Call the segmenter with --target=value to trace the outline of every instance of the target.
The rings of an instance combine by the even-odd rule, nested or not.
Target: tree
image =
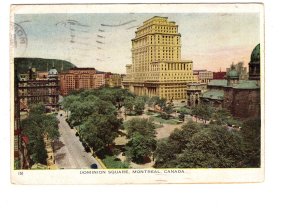
[[[188,121],[187,123],[183,125],[181,129],[176,128],[170,135],[167,141],[166,140],[158,142],[157,148],[154,155],[155,155],[156,161],[155,166],[158,167],[165,168],[169,167],[169,168],[173,167],[174,169],[174,164],[176,164],[176,156],[182,153],[182,152],[190,141],[194,134],[203,129],[205,126],[196,123],[191,121]]]
[[[242,125],[241,132],[243,139],[243,147],[245,151],[245,160],[244,162],[246,167],[260,167],[260,163],[261,157],[260,159],[261,151],[261,120],[259,119],[247,119]]]
[[[132,161],[139,163],[143,163],[145,159],[146,158],[151,156],[152,150],[155,148],[156,144],[156,140],[152,137],[144,136],[137,132],[135,132],[132,136],[131,140],[128,142],[127,147],[127,153],[128,157],[132,159]]]
[[[124,101],[125,113],[129,112],[129,114],[131,114],[134,108],[134,99],[132,98],[126,98]]]
[[[199,118],[203,119],[206,124],[206,121],[210,119],[212,115],[212,110],[213,112],[212,108],[208,105],[204,104],[200,104],[192,108],[192,115],[194,115],[198,118]]]
[[[186,149],[183,150],[182,154],[178,155],[177,166],[175,167],[188,168],[233,168],[244,167],[243,161],[244,153],[241,147],[242,139],[238,132],[234,131],[230,131],[225,127],[217,125],[210,125],[193,135],[190,141],[186,146]]]
[[[227,125],[233,118],[231,114],[227,109],[221,108],[219,109],[217,109],[213,112],[212,117],[213,121],[210,123],[213,123],[219,125]]]
[[[171,105],[168,105],[163,107],[163,111],[160,116],[164,119],[169,119],[171,115],[171,114],[173,111],[173,109]]]
[[[169,141],[164,139],[165,140],[159,140],[157,144],[157,147],[154,153],[155,161],[154,167],[157,168],[172,168],[176,167],[176,155],[180,153],[181,151],[179,146],[175,146],[170,143]]]
[[[184,121],[185,117],[185,114],[181,112],[180,113],[178,117],[180,121]]]
[[[71,104],[75,101],[78,101],[80,97],[77,95],[71,95],[64,97],[62,102],[63,108],[67,111],[67,115],[69,110],[70,111]]]
[[[145,108],[145,103],[144,98],[140,97],[136,97],[134,101],[134,110],[136,114],[141,115],[143,112]]]
[[[154,96],[150,98],[147,102],[148,106],[149,106],[152,107],[150,106],[154,107],[157,103],[159,99],[159,97],[158,96]]]
[[[43,115],[41,114],[45,113],[46,109],[45,111],[45,107],[42,103],[38,103],[36,104],[32,104],[30,107],[30,114],[33,115]]]
[[[155,107],[153,106],[158,105],[162,111],[165,107],[166,105],[166,99],[164,98],[159,98],[158,96],[154,96],[150,98],[147,103],[149,107],[150,106]]]
[[[155,137],[156,133],[154,123],[150,119],[134,118],[126,122],[126,128],[128,137],[130,138],[132,137],[134,133],[138,132],[140,135],[150,137]]]
[[[245,152],[242,143],[242,138],[239,131],[232,130],[228,130],[227,127],[212,124],[206,125],[198,124],[194,122],[189,122],[181,127],[183,129],[175,129],[166,142],[159,142],[155,154],[156,162],[154,167],[167,168],[172,168],[176,167],[183,168],[229,168],[246,167],[244,162]]]
[[[81,131],[83,139],[90,145],[95,152],[96,153],[104,150],[111,144],[113,144],[114,139],[118,136],[118,132],[120,127],[122,123],[122,121],[118,119],[115,115],[101,115],[97,113],[94,113],[90,116],[89,116],[87,120],[83,123]]]
[[[43,104],[39,104],[31,106],[28,118],[22,120],[21,123],[22,134],[29,136],[29,153],[34,163],[38,163],[45,164],[47,163],[47,152],[45,148],[44,138],[57,139],[59,136],[58,125],[58,121],[54,114],[50,115],[44,114],[45,110]]]

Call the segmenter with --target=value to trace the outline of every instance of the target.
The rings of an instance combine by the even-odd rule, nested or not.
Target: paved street
[[[92,155],[91,153],[87,153],[78,138],[75,134],[76,133],[75,129],[71,129],[65,120],[65,112],[60,110],[57,117],[60,122],[59,125],[59,131],[61,135],[60,138],[61,144],[56,144],[55,149],[55,155],[56,165],[60,168],[70,169],[89,168],[91,164],[97,164],[98,168],[102,168],[96,159]],[[60,116],[61,113],[64,116]]]

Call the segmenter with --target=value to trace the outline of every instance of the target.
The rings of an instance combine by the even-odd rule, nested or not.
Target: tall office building
[[[181,35],[178,31],[178,25],[172,21],[168,21],[167,17],[154,16],[154,17],[143,22],[143,25],[137,28],[136,34],[134,39],[132,39],[132,64],[126,65],[126,78],[125,76],[122,83],[125,88],[138,95],[157,96],[161,98],[165,98],[168,100],[178,100],[186,98],[187,83],[195,82],[195,79],[193,75],[193,62],[190,60],[181,60]]]

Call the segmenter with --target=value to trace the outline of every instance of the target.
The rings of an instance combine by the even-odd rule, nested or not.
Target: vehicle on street
[[[93,169],[98,169],[98,168],[97,164],[93,163],[95,164],[91,164],[90,168]]]

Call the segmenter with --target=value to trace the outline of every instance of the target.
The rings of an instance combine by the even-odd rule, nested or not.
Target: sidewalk
[[[53,151],[52,141],[51,139],[47,139],[45,136],[44,140],[45,146],[47,153],[48,156],[47,161],[47,165],[49,169],[58,169],[58,168],[55,164],[54,149]]]

